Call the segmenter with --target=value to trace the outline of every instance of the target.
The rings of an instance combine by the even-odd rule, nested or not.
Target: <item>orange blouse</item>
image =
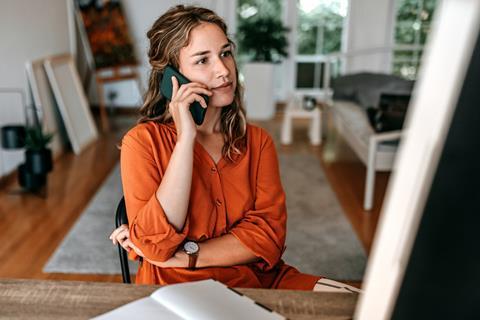
[[[301,273],[281,260],[285,242],[287,213],[285,203],[285,196],[280,180],[278,162],[274,144],[271,138],[265,130],[252,125],[247,126],[247,149],[234,164],[223,158],[216,164],[201,144],[195,141],[192,183],[188,212],[183,230],[179,232],[170,224],[155,194],[163,176],[176,143],[176,132],[174,124],[159,124],[152,121],[135,126],[122,139],[121,160],[121,175],[129,222],[130,236],[133,243],[141,249],[145,256],[154,261],[165,261],[178,250],[187,238],[200,242],[230,233],[262,260],[253,263],[228,267],[210,267],[193,270],[182,268],[160,268],[145,261],[140,265],[136,279],[136,283],[149,284],[168,284],[212,278],[232,287],[250,287],[312,290],[320,277]]]

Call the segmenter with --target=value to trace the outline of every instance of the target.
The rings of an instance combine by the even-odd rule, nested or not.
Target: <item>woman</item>
[[[152,67],[148,89],[138,125],[129,131],[122,140],[121,159],[121,174],[129,222],[129,226],[123,226],[114,231],[110,237],[114,244],[118,242],[131,253],[130,258],[144,257],[135,279],[137,283],[165,284],[214,278],[230,286],[313,290],[321,277],[301,273],[280,259],[285,247],[286,218],[285,195],[281,185],[276,153],[272,139],[263,129],[246,123],[236,65],[232,52],[234,44],[227,36],[227,28],[223,20],[210,10],[196,7],[177,6],[170,9],[155,22],[147,35],[150,41],[149,60]],[[171,101],[167,101],[158,89],[166,65],[172,65],[193,82],[180,86],[175,76],[171,78],[173,89]],[[203,124],[196,127],[188,108],[196,100],[207,110]],[[208,107],[202,95],[208,96]]]

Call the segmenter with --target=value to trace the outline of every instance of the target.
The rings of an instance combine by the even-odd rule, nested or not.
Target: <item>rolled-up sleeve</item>
[[[230,231],[241,243],[262,260],[256,264],[259,269],[266,271],[270,270],[277,264],[280,259],[285,247],[286,225],[287,214],[285,200],[285,194],[281,184],[278,161],[275,147],[271,138],[267,135],[263,140],[258,164],[255,191],[255,204],[254,209],[246,212],[244,216]]]
[[[161,168],[155,161],[152,150],[152,146],[148,136],[141,136],[129,132],[122,140],[121,153],[121,172],[123,189],[129,223],[130,237],[132,241],[145,255],[148,259],[156,261],[166,261],[173,255],[188,233],[189,225],[188,217],[183,229],[179,232],[170,224],[164,211],[156,196],[156,191],[160,184],[165,168]]]

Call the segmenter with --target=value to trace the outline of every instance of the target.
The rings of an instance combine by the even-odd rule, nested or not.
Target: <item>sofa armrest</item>
[[[387,132],[374,134],[370,136],[370,140],[372,141],[372,140],[376,143],[399,140],[401,138],[402,134],[402,130],[394,130],[396,131],[391,131]]]

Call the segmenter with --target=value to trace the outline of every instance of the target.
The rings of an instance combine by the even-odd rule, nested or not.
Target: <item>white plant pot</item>
[[[247,114],[247,118],[253,120],[269,120],[273,118],[275,114],[274,87],[274,64],[263,62],[246,63],[243,70],[245,89],[245,95],[244,93]]]

